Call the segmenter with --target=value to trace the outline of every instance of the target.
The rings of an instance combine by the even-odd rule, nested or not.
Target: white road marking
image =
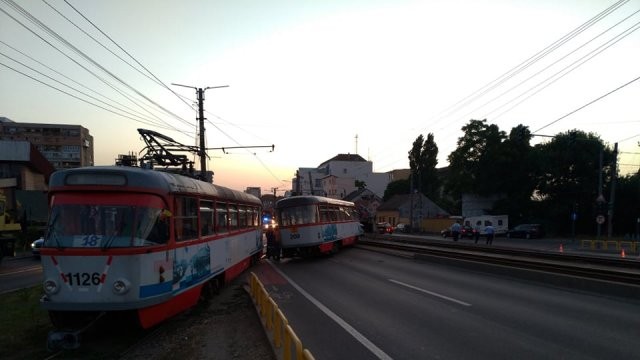
[[[394,359],[374,344],[363,335],[332,311],[298,285],[275,266],[270,265],[299,292],[312,303],[320,309],[324,313],[344,329],[358,341],[374,354],[378,359],[390,360]]]
[[[439,298],[459,304],[465,306],[472,306],[472,304],[459,300],[446,296],[441,294],[426,290],[421,288],[392,279],[388,279],[388,281],[422,292]]]

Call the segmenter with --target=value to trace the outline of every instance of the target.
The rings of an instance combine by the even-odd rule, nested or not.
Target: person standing
[[[453,241],[458,241],[460,233],[461,227],[459,221],[456,221],[451,227],[451,232],[453,239]]]
[[[479,240],[480,236],[480,232],[481,232],[479,223],[473,229],[474,243],[477,244]]]
[[[493,227],[491,222],[488,222],[488,223],[485,229],[486,237],[486,244],[487,244],[491,245],[494,237],[494,233],[495,231]]]

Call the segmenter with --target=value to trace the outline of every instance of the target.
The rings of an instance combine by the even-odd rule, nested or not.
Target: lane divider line
[[[388,281],[423,293],[436,297],[464,306],[472,306],[472,304],[453,298],[434,292],[427,290],[399,281],[392,279],[388,279]]]
[[[288,281],[288,283],[326,315],[340,326],[370,351],[379,359],[386,360],[391,360],[394,359],[387,354],[379,348],[344,320],[307,292],[281,271],[275,266],[271,265],[275,271]]]

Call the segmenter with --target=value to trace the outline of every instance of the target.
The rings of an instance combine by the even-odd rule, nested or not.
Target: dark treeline
[[[484,209],[491,214],[508,214],[512,226],[521,223],[542,223],[550,235],[569,236],[574,232],[580,235],[596,235],[597,230],[596,217],[603,214],[607,220],[601,228],[601,234],[606,236],[610,222],[610,210],[613,210],[613,234],[617,236],[636,234],[640,225],[640,173],[613,177],[614,172],[618,173],[614,163],[614,146],[603,142],[597,134],[574,130],[548,136],[536,145],[531,145],[532,139],[543,134],[532,134],[527,126],[519,125],[512,128],[508,134],[494,124],[488,124],[486,120],[470,120],[462,129],[462,134],[457,141],[457,148],[448,155],[449,167],[437,169],[438,149],[433,134],[429,133],[426,139],[421,135],[415,140],[409,154],[412,179],[391,182],[385,193],[385,200],[394,194],[410,192],[412,187],[433,200],[452,214],[461,214],[461,204],[462,194],[473,194],[485,197],[497,197],[492,209]],[[612,186],[615,191],[612,197]]]

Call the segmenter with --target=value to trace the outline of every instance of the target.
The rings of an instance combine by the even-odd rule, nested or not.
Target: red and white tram
[[[275,206],[282,251],[282,257],[305,256],[337,252],[341,247],[354,244],[363,233],[362,229],[354,203],[346,201],[317,196],[294,196],[279,200]]]
[[[93,316],[112,311],[134,313],[142,328],[148,328],[196,304],[201,296],[211,293],[261,258],[263,248],[260,225],[261,201],[255,196],[176,174],[132,167],[108,166],[80,168],[58,171],[51,176],[49,197],[50,211],[48,228],[41,254],[44,275],[42,307],[49,311],[53,324],[59,327],[80,324]]]

